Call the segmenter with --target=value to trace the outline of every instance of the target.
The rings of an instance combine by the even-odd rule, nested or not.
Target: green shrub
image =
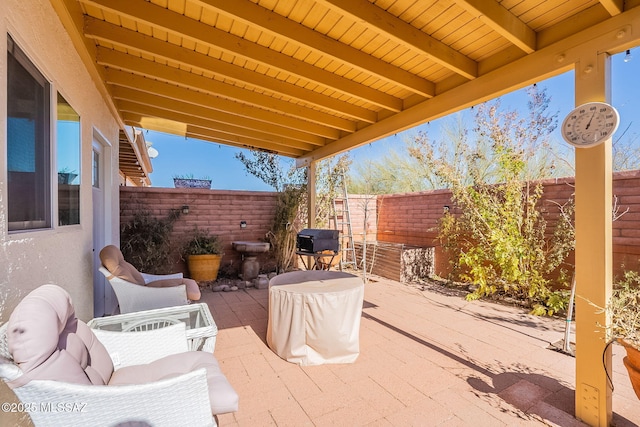
[[[121,250],[125,259],[141,271],[152,273],[166,273],[169,265],[171,252],[170,237],[174,222],[180,215],[180,210],[172,210],[166,218],[158,218],[152,215],[148,210],[142,208],[135,211],[131,220],[121,224],[120,236],[121,244]]]

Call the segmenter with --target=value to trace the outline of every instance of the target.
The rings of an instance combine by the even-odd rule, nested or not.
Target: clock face
[[[576,147],[592,147],[612,137],[618,126],[619,122],[619,115],[616,109],[607,103],[599,102],[591,102],[580,106],[576,108],[567,116],[563,122],[561,131],[564,139],[570,144]]]

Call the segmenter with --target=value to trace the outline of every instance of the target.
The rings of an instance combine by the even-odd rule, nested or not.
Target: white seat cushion
[[[145,365],[137,365],[124,367],[115,371],[108,385],[143,384],[177,376],[201,368],[205,368],[207,372],[207,379],[210,401],[213,414],[219,414],[238,411],[238,396],[221,371],[217,361],[213,354],[199,351],[191,351],[165,357]]]

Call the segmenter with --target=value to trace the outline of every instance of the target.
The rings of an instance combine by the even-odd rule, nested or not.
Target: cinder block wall
[[[379,241],[405,244],[424,247],[435,247],[435,273],[444,276],[448,273],[448,263],[436,238],[438,233],[436,228],[439,220],[443,214],[445,206],[454,211],[451,199],[451,192],[447,190],[436,190],[423,192],[378,196],[378,213],[377,236]]]
[[[615,174],[614,179],[613,192],[618,200],[618,215],[623,215],[613,222],[613,245],[614,267],[619,275],[622,270],[631,270],[640,271],[640,171],[632,171]]]
[[[154,215],[165,216],[173,209],[189,205],[189,214],[181,217],[175,225],[174,232],[175,239],[178,243],[194,225],[220,235],[225,243],[222,268],[237,271],[241,257],[230,247],[233,240],[263,240],[271,225],[275,211],[276,193],[264,192],[155,188],[121,187],[121,222],[128,221],[136,206],[146,206]],[[435,247],[435,269],[438,274],[447,275],[448,261],[443,254],[436,238],[438,221],[446,206],[454,213],[459,211],[451,201],[451,193],[447,189],[414,193],[377,196],[349,195],[352,228],[355,241],[361,242],[365,234],[368,242],[376,241],[428,247]],[[624,270],[640,270],[640,171],[614,173],[613,193],[618,199],[618,214],[629,210],[612,224],[614,275],[621,275]],[[574,178],[543,180],[544,192],[540,205],[547,223],[547,235],[551,236],[559,216],[559,205],[564,204],[574,193]],[[186,267],[179,260],[176,264],[177,271],[186,271]],[[571,270],[573,263],[573,253],[567,261],[566,269]],[[270,260],[265,257],[260,262],[267,267]],[[239,228],[242,220],[248,222],[245,229]]]
[[[402,243],[419,246],[436,246],[436,272],[445,276],[448,270],[448,262],[443,255],[437,240],[437,223],[447,205],[454,214],[458,210],[451,201],[451,193],[447,190],[438,190],[425,192],[378,196],[377,201],[378,220],[377,225],[377,240],[384,242]],[[613,194],[618,198],[618,214],[625,212],[621,217],[612,223],[613,245],[613,259],[614,275],[620,276],[624,270],[640,271],[640,170],[615,173],[613,179]],[[550,237],[560,214],[558,205],[564,204],[574,193],[574,179],[570,178],[543,180],[544,191],[540,204],[547,225],[546,234]],[[573,268],[573,251],[566,261],[567,269]]]
[[[372,195],[349,195],[349,209],[351,218],[351,222],[354,241],[364,241],[366,232],[366,241],[374,241],[378,239],[377,233],[378,213],[378,196]]]
[[[201,229],[220,236],[224,245],[224,253],[221,263],[221,271],[237,272],[240,266],[241,256],[231,247],[231,242],[243,240],[264,241],[266,234],[270,229],[275,213],[276,199],[277,193],[271,192],[160,188],[148,187],[123,187],[120,190],[121,223],[129,222],[136,209],[147,209],[155,216],[160,218],[168,216],[172,209],[180,209],[184,206],[189,206],[189,214],[181,215],[174,225],[171,241],[175,246],[175,271],[188,272],[185,263],[179,259],[179,250],[183,243],[195,226]],[[263,254],[259,259],[263,268],[269,268],[270,257]],[[246,228],[241,228],[240,221],[246,221]]]

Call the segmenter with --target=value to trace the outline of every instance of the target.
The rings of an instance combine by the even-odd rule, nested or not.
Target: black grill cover
[[[314,253],[328,250],[336,252],[339,250],[339,230],[323,229],[304,229],[297,234],[297,250],[300,252]]]

